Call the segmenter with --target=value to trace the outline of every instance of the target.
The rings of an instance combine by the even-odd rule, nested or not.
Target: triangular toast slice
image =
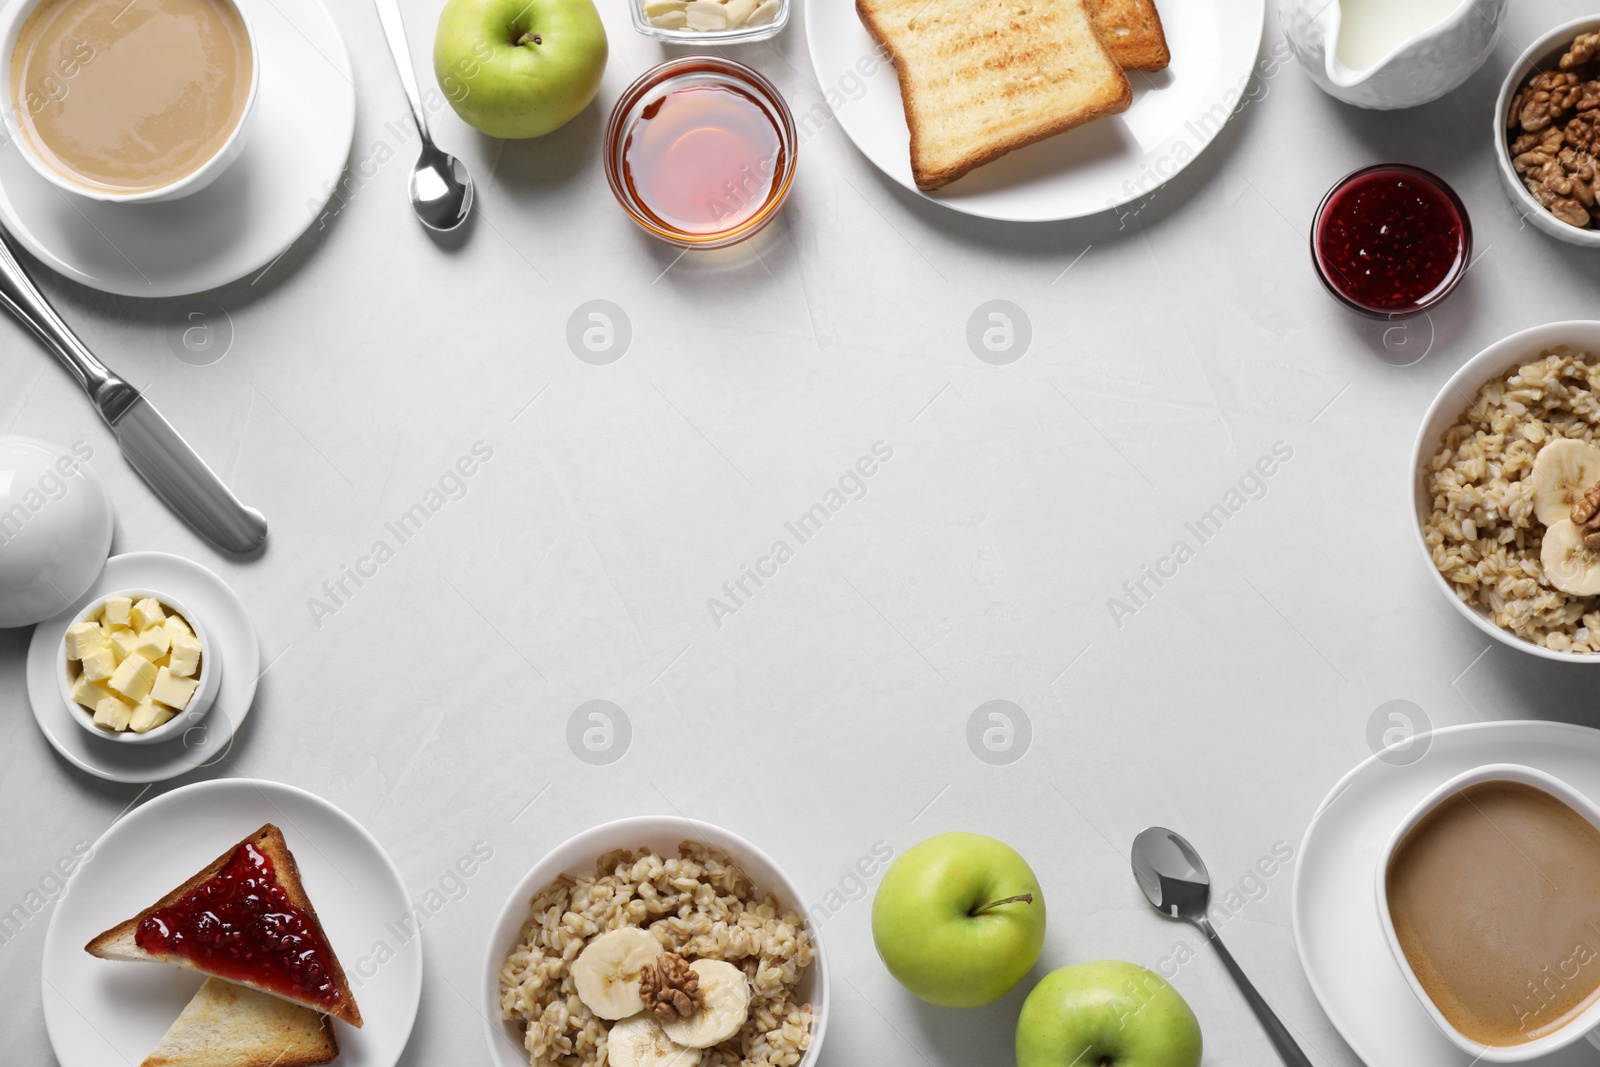
[[[209,976],[141,1067],[318,1067],[332,1062],[340,1053],[332,1022],[321,1013],[245,986]]]
[[[146,910],[95,937],[85,947],[90,954],[109,960],[163,962],[192,969],[286,999],[361,1027],[362,1017],[344,973],[301,882],[298,868],[278,828],[269,822]],[[195,927],[201,912],[209,914],[204,931]],[[224,924],[219,937],[215,920]]]

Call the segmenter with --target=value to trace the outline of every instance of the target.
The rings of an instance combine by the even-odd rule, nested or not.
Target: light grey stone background
[[[1200,847],[1223,885],[1301,834],[1328,787],[1369,752],[1368,722],[1387,701],[1410,701],[1434,726],[1506,717],[1596,721],[1593,675],[1486,646],[1431,586],[1408,529],[1407,458],[1421,413],[1446,376],[1483,345],[1526,325],[1596,314],[1595,260],[1522,226],[1492,173],[1488,118],[1499,78],[1527,40],[1588,8],[1574,0],[1513,4],[1497,52],[1462,90],[1410,113],[1360,113],[1321,95],[1284,54],[1272,11],[1250,102],[1195,166],[1132,209],[1074,223],[1014,226],[964,218],[912,197],[877,174],[833,124],[804,144],[797,187],[779,223],[743,249],[683,256],[633,230],[606,190],[596,156],[605,108],[662,50],[631,31],[620,3],[604,4],[614,52],[599,103],[551,138],[503,147],[440,115],[437,136],[479,176],[483,215],[460,248],[435,244],[408,215],[405,107],[371,7],[337,4],[361,91],[352,183],[341,208],[264,275],[205,297],[154,302],[109,298],[45,276],[41,281],[88,343],[141,386],[273,526],[265,558],[238,565],[198,542],[133,477],[71,382],[18,327],[0,323],[0,430],[91,443],[120,513],[115,550],[160,549],[196,558],[225,576],[253,611],[268,668],[246,731],[218,774],[274,778],[312,790],[353,813],[383,841],[419,897],[477,840],[495,856],[427,927],[425,996],[405,1064],[483,1063],[482,1020],[451,988],[475,988],[485,932],[517,879],[546,850],[583,827],[629,814],[682,812],[749,836],[792,872],[817,908],[837,979],[825,1064],[1007,1065],[1021,990],[977,1013],[934,1012],[901,992],[874,956],[857,860],[956,827],[1000,836],[1031,860],[1051,899],[1044,967],[1111,956],[1155,965],[1192,952],[1173,979],[1204,1022],[1208,1064],[1272,1065],[1276,1057],[1219,964],[1192,933],[1150,913],[1127,871],[1127,844],[1149,822],[1178,827]],[[1436,169],[1471,209],[1479,259],[1441,310],[1393,335],[1336,307],[1311,273],[1306,230],[1317,200],[1347,170],[1392,159]],[[57,759],[32,722],[22,679],[27,632],[0,632],[0,908],[19,901],[57,857],[102,833],[141,789],[100,782]],[[1315,1003],[1297,961],[1289,919],[1293,863],[1265,881],[1227,931],[1230,945],[1321,1064],[1356,1063]],[[44,912],[0,945],[0,1015],[10,1064],[53,1063],[37,1006]],[[1021,307],[1032,330],[1028,350],[1001,366],[977,358],[967,343],[969,316],[993,299]],[[818,99],[799,18],[775,43],[739,50],[803,109]],[[611,763],[582,759],[567,745],[569,718],[593,699],[625,710],[631,747]],[[569,317],[597,299],[621,309],[632,332],[625,353],[603,366],[568,349]],[[481,441],[493,457],[402,546],[385,530]],[[1204,545],[1184,528],[1275,449],[1288,456]],[[877,448],[875,474],[804,544],[785,529]],[[1008,764],[982,745],[989,701],[1012,701],[1031,726],[1027,752]],[[1117,619],[1108,604],[1183,538],[1195,550],[1173,578]],[[310,605],[381,538],[395,554],[330,614]],[[729,614],[707,606],[782,539],[794,554]],[[173,341],[197,312],[232,336],[221,359],[178,357]],[[426,82],[436,0],[407,3],[414,56]]]

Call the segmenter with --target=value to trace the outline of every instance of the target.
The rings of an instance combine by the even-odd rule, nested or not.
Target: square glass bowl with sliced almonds
[[[764,853],[730,831],[688,819],[662,816],[626,819],[589,829],[557,847],[534,866],[507,901],[487,946],[481,991],[491,1062],[498,1067],[764,1067],[815,1067],[828,1017],[828,973],[823,949],[794,885]]]
[[[58,653],[58,684],[69,713],[82,728],[104,739],[140,745],[162,741],[195,724],[211,708],[219,685],[221,666],[201,621],[169,594],[139,588],[97,598],[70,623]]]
[[[630,0],[633,23],[638,32],[663,42],[687,45],[719,45],[761,41],[772,38],[787,25],[790,15],[790,0]]]
[[[1464,617],[1485,634],[1507,646],[1544,659],[1600,665],[1600,321],[1579,320],[1533,327],[1499,341],[1465,363],[1443,386],[1424,420],[1412,454],[1416,541],[1435,582]]]

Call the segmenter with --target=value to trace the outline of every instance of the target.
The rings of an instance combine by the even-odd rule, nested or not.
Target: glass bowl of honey
[[[766,226],[777,214],[789,193],[795,171],[798,136],[790,109],[777,88],[761,74],[741,64],[715,56],[695,55],[667,61],[649,70],[622,94],[608,120],[604,163],[608,182],[620,205],[640,227],[661,240],[683,248],[720,248],[745,240]]]

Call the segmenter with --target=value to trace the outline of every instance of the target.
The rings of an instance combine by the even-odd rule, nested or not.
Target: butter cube
[[[84,655],[82,659],[82,676],[92,682],[104,681],[112,675],[119,663],[110,647],[101,647]]]
[[[153,625],[140,633],[133,643],[132,648],[133,653],[153,662],[167,654],[170,641],[167,631],[161,625]]]
[[[114,696],[111,692],[102,686],[80,675],[71,688],[71,696],[74,701],[93,712],[102,700]]]
[[[134,645],[139,635],[131,629],[117,629],[109,632],[107,636],[110,648],[119,664],[130,655],[134,654]]]
[[[196,689],[198,684],[196,680],[173,676],[168,667],[160,667],[158,671],[154,684],[149,693],[150,698],[172,708],[181,710],[187,705]]]
[[[145,598],[133,604],[130,613],[130,622],[133,629],[143,632],[152,626],[159,625],[163,622],[166,616],[159,602],[152,598]]]
[[[67,629],[65,637],[67,659],[81,660],[86,654],[106,645],[104,632],[97,622],[85,622],[74,623]]]
[[[182,617],[178,615],[168,615],[164,622],[163,626],[170,638],[181,635],[193,636],[193,631]]]
[[[197,674],[200,655],[200,646],[197,638],[191,636],[175,635],[172,640],[169,655],[169,669],[171,674],[178,677],[193,677]]]
[[[149,695],[156,679],[158,668],[148,660],[139,655],[131,655],[119,665],[109,681],[110,688],[114,691],[130,701],[137,702]]]
[[[129,729],[137,733],[145,733],[170,721],[177,714],[173,710],[147,699],[138,704],[134,709],[129,722]]]
[[[130,616],[132,601],[129,597],[115,596],[107,599],[103,607],[102,623],[107,628],[127,628],[132,626]]]
[[[96,726],[113,731],[121,731],[127,729],[133,712],[133,706],[112,695],[100,701],[96,708],[93,721]]]

